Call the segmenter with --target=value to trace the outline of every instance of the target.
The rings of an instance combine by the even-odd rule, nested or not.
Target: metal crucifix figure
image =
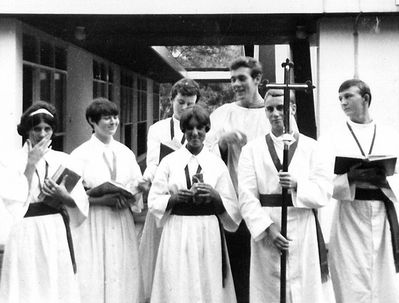
[[[265,85],[267,89],[284,89],[284,129],[283,140],[284,144],[283,159],[283,172],[288,172],[288,157],[289,147],[294,139],[291,135],[290,122],[290,90],[306,90],[310,91],[314,88],[310,80],[303,84],[290,83],[290,73],[294,65],[288,58],[281,64],[284,69],[284,83],[273,83]],[[280,303],[286,303],[286,262],[287,254],[285,250],[283,250],[281,256],[280,283]],[[288,195],[288,188],[282,188],[282,200],[281,223],[281,233],[283,237],[287,238],[287,208],[289,196]]]

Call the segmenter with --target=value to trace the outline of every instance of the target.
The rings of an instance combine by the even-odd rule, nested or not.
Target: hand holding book
[[[38,197],[39,200],[53,207],[58,208],[62,204],[73,207],[75,205],[73,200],[69,194],[73,189],[76,185],[80,178],[80,176],[70,169],[61,165],[59,167],[52,177],[45,180],[43,186],[42,191]]]

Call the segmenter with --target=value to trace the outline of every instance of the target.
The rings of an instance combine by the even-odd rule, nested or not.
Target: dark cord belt
[[[26,218],[31,217],[42,216],[46,215],[59,214],[61,215],[65,226],[66,231],[66,235],[69,249],[72,265],[75,275],[77,271],[77,269],[74,252],[72,237],[69,222],[69,215],[65,207],[61,207],[58,209],[52,207],[42,202],[32,203],[30,204],[27,212],[24,217]]]
[[[388,221],[390,227],[391,239],[392,243],[394,260],[395,268],[396,272],[399,272],[399,225],[396,210],[394,205],[392,201],[383,193],[381,189],[367,189],[357,188],[355,194],[355,200],[375,200],[382,201],[385,207]]]
[[[316,227],[317,242],[318,244],[319,260],[322,282],[326,282],[328,280],[329,272],[327,255],[327,251],[322,231],[320,224],[318,220],[317,211],[316,209],[311,209],[314,215]],[[263,207],[282,207],[282,194],[259,194],[259,198],[260,202]],[[288,195],[288,199],[287,204],[290,208],[293,206],[291,195]]]

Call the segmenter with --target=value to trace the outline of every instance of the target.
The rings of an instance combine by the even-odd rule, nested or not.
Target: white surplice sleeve
[[[255,164],[248,145],[243,147],[238,166],[239,194],[239,203],[241,214],[245,221],[251,234],[255,241],[262,239],[265,235],[265,231],[273,222],[269,216],[267,208],[261,206],[259,199],[259,190],[257,184],[257,177],[255,171]]]
[[[158,225],[163,226],[170,212],[171,211],[166,212],[166,210],[171,194],[177,192],[178,188],[177,187],[172,189],[169,188],[169,179],[170,171],[169,158],[167,155],[161,162],[157,170],[151,187],[149,192],[148,199],[148,207],[150,212],[154,215],[157,220]]]
[[[136,160],[136,158],[133,152],[131,154],[131,161],[130,165],[131,169],[131,180],[128,185],[128,189],[133,193],[135,197],[135,201],[133,205],[130,207],[132,211],[139,213],[140,213],[143,208],[143,197],[141,192],[139,192],[138,187],[138,181],[141,180],[142,176],[140,168]]]
[[[330,169],[330,166],[317,141],[311,141],[309,144],[311,155],[309,161],[309,170],[306,175],[302,176],[299,175],[297,179],[297,187],[296,191],[292,191],[292,199],[294,207],[307,208],[319,208],[325,206],[330,201],[333,190],[333,175]],[[297,155],[301,157],[301,154]]]
[[[89,206],[88,197],[85,190],[82,181],[82,177],[80,179],[70,193],[71,198],[74,200],[76,207],[70,207],[66,206],[67,210],[70,215],[70,221],[71,227],[78,227],[87,218],[89,210]],[[49,155],[49,164],[55,167],[59,167],[59,163],[67,167],[80,175],[82,174],[79,168],[78,163],[74,158],[69,155],[65,153],[59,152],[52,152]]]
[[[237,230],[242,218],[241,217],[236,193],[227,168],[223,164],[220,166],[222,171],[218,179],[216,184],[215,189],[219,194],[222,200],[224,206],[227,211],[219,216],[225,229],[228,231],[233,232]]]
[[[149,126],[149,128],[147,138],[147,146],[146,165],[146,169],[143,175],[143,177],[147,180],[152,181],[155,175],[155,172],[159,163],[160,149],[160,144],[161,142],[157,133],[156,124]]]
[[[17,203],[23,205],[26,201],[28,196],[29,188],[28,181],[23,173],[13,169],[4,164],[5,163],[0,162],[0,185],[1,183],[0,192],[0,199],[4,202],[6,206]]]

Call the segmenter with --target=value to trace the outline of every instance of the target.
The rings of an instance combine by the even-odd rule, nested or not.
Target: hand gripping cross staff
[[[283,140],[284,144],[283,157],[283,172],[288,172],[289,147],[295,140],[290,133],[290,90],[304,90],[311,91],[313,88],[311,81],[301,84],[290,83],[290,75],[293,64],[288,58],[281,64],[284,69],[284,83],[280,84],[279,83],[267,84],[266,89],[284,89],[284,131]],[[286,262],[287,254],[285,250],[283,250],[281,256],[280,283],[280,303],[286,303]],[[287,238],[287,209],[289,198],[287,188],[282,188],[282,201],[281,224],[281,233],[283,237]]]

